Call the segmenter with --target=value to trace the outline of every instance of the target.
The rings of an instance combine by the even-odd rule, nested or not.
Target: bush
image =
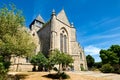
[[[10,62],[8,61],[4,61],[4,57],[2,56],[0,56],[0,80],[6,80],[7,73],[10,65]]]
[[[2,65],[4,64],[0,62],[0,80],[5,80],[6,79],[6,75],[8,71],[8,69],[5,69],[4,65]]]
[[[58,74],[60,73],[54,74],[50,74],[43,76],[46,77],[54,79],[61,79],[59,78],[63,79],[67,79],[71,77],[70,76],[63,72],[62,73]]]
[[[100,70],[105,73],[110,73],[114,71],[114,68],[109,64],[104,64],[103,66],[102,64],[102,68]]]
[[[63,77],[61,78],[64,79],[70,78],[66,73],[62,72],[59,77]]]
[[[120,65],[119,64],[115,64],[113,65],[114,71],[114,73],[116,73],[120,74]]]
[[[96,62],[94,65],[94,67],[99,68],[103,67],[102,66],[102,62]]]
[[[85,70],[83,66],[80,67],[82,72],[83,71]]]

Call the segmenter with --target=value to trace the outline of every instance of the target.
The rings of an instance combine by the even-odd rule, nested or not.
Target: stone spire
[[[54,8],[52,11],[52,16],[51,14],[52,17],[56,15]]]
[[[71,27],[74,27],[74,23],[72,21],[71,23]]]

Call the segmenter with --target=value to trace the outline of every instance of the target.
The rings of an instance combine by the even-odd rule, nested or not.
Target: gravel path
[[[120,80],[120,75],[116,74],[110,74],[112,73],[106,74],[98,72],[87,71],[83,72],[84,71],[80,71],[78,72],[65,72],[70,75],[71,78],[69,79],[65,79],[68,80]],[[15,74],[13,75],[17,74],[28,75],[24,77],[26,78],[22,79],[23,80],[54,80],[52,79],[51,79],[43,77],[45,75],[50,74],[47,72],[9,72],[9,74]],[[52,73],[54,73],[53,71]]]

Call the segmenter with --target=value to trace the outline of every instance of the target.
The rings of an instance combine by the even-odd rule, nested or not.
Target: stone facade
[[[74,60],[73,67],[74,65],[74,70],[81,70],[81,67],[85,69],[87,69],[86,58],[83,50],[80,45],[76,40],[76,30],[73,25],[74,24],[70,24],[68,20],[64,10],[62,10],[56,15],[55,11],[53,10],[51,17],[51,18],[46,24],[40,15],[35,19],[34,20],[30,25],[30,29],[33,36],[34,37],[35,37],[36,42],[38,46],[37,46],[36,50],[37,52],[40,51],[46,55],[48,55],[51,50],[57,49],[72,56]]]
[[[36,53],[36,54],[40,51],[46,55],[48,55],[50,51],[54,50],[55,49],[61,50],[60,51],[70,55],[73,57],[74,61],[73,66],[74,66],[74,70],[80,70],[84,68],[86,71],[87,69],[87,67],[86,58],[83,50],[79,43],[76,40],[76,30],[74,26],[72,25],[74,24],[70,24],[68,20],[64,10],[62,10],[56,15],[55,11],[53,10],[51,17],[51,19],[47,22],[44,21],[40,15],[37,16],[30,25],[30,30],[27,30],[31,35],[33,38],[34,42],[37,46],[35,51]],[[31,71],[32,69],[32,65],[28,62],[26,58],[19,58],[19,59],[15,56],[13,56],[11,60],[12,64],[10,70],[15,71],[17,69],[17,65],[19,64],[19,68],[18,71]]]

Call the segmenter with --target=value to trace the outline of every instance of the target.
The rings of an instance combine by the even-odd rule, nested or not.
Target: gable
[[[62,22],[70,26],[70,24],[66,15],[64,10],[63,9],[58,13],[57,18],[58,19]]]

